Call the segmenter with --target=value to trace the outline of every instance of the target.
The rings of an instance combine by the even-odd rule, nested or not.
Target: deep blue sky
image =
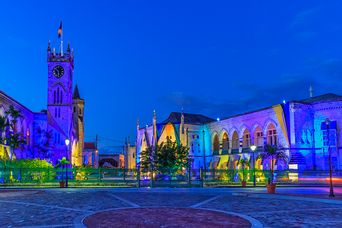
[[[86,140],[92,140],[97,132],[102,137],[123,141],[125,136],[135,137],[136,117],[140,117],[142,125],[151,122],[153,108],[157,110],[157,114],[160,121],[166,118],[171,111],[180,111],[183,106],[186,112],[203,113],[215,118],[247,111],[281,102],[284,99],[299,99],[307,97],[309,84],[313,84],[315,95],[330,92],[342,94],[340,79],[342,72],[342,1],[328,1],[226,1],[119,1],[104,1],[44,1],[32,3],[28,1],[17,2],[11,1],[1,2],[0,26],[0,89],[35,111],[46,109],[47,80],[46,47],[49,39],[57,46],[57,32],[59,21],[63,20],[64,41],[70,41],[75,51],[75,72],[74,77],[86,102]],[[118,145],[119,141],[103,142]]]

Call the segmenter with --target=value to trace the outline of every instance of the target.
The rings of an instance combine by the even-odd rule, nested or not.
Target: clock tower
[[[64,156],[70,161],[71,159],[71,153],[73,142],[73,137],[72,133],[73,125],[73,120],[72,109],[73,103],[72,92],[73,84],[72,86],[74,67],[74,56],[69,44],[66,51],[66,52],[63,51],[63,41],[61,41],[60,50],[58,54],[55,49],[51,49],[49,41],[47,52],[48,78],[47,123],[47,128],[50,133],[51,138],[50,140],[51,146],[50,157],[54,164],[55,163]],[[69,139],[70,144],[66,146],[66,139]]]

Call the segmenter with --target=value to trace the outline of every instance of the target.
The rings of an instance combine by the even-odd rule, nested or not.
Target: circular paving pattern
[[[186,208],[170,208],[165,207],[161,208],[141,208],[123,209],[100,212],[86,217],[83,222],[88,227],[197,227],[251,227],[251,224],[246,220],[240,217],[220,212],[200,209]]]

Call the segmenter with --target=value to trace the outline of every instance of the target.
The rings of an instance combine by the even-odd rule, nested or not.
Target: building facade
[[[137,131],[136,146],[137,152],[137,165],[140,161],[140,153],[149,146],[165,141],[167,137],[178,143],[189,147],[189,154],[192,161],[192,168],[223,169],[238,169],[238,160],[245,158],[249,160],[259,169],[270,169],[270,161],[257,159],[258,155],[263,151],[266,144],[276,145],[284,149],[288,156],[288,162],[276,161],[275,168],[279,170],[291,168],[302,170],[329,170],[328,157],[330,149],[334,169],[342,169],[341,141],[340,128],[342,124],[342,96],[334,94],[327,94],[302,100],[286,102],[262,109],[222,119],[212,119],[202,115],[183,113],[173,113],[164,121],[157,123],[156,113],[153,114],[153,125],[141,127],[137,123]],[[254,155],[250,148],[251,145],[258,146]]]
[[[47,75],[48,79],[47,96],[47,109],[40,112],[36,112],[32,111],[5,93],[0,90],[0,116],[9,118],[10,120],[11,116],[6,116],[6,112],[11,106],[20,111],[21,116],[18,118],[15,129],[11,130],[20,134],[20,138],[25,142],[13,151],[17,159],[26,158],[43,158],[55,164],[63,157],[66,157],[73,165],[78,166],[82,165],[82,153],[84,145],[84,101],[80,96],[77,86],[73,87],[74,59],[74,54],[72,49],[68,46],[65,53],[63,49],[63,41],[61,41],[59,53],[55,49],[50,47],[50,42],[48,43],[47,54],[47,64],[48,68]],[[2,145],[0,151],[6,152],[6,146]],[[1,133],[4,139],[6,137],[6,130]]]

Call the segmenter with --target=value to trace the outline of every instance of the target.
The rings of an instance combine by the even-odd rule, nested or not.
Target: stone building
[[[189,152],[193,168],[203,168],[236,169],[238,160],[245,158],[254,163],[256,168],[263,169],[269,169],[270,161],[262,161],[256,158],[258,154],[264,151],[264,144],[276,144],[284,149],[288,155],[289,163],[276,162],[276,169],[286,169],[290,167],[301,170],[328,170],[328,155],[329,147],[332,154],[333,169],[342,169],[341,137],[340,130],[342,123],[342,96],[334,94],[325,94],[302,100],[286,102],[272,106],[222,119],[214,119],[196,114],[172,112],[166,120],[157,123],[156,112],[153,113],[152,125],[141,127],[137,124],[136,148],[137,152],[137,163],[140,163],[140,153],[148,146],[165,141],[167,137],[178,143],[189,147]],[[253,154],[250,148],[251,144],[257,146],[253,161]]]
[[[84,145],[84,101],[81,97],[77,86],[73,87],[74,59],[74,54],[69,44],[65,52],[63,48],[63,40],[61,40],[59,51],[51,47],[50,42],[48,43],[47,52],[47,64],[48,68],[47,75],[48,79],[47,92],[47,109],[40,112],[34,112],[5,93],[0,90],[0,116],[5,116],[5,112],[12,106],[21,113],[22,117],[19,118],[13,131],[20,133],[20,138],[26,142],[14,150],[16,159],[27,158],[42,158],[46,159],[54,164],[64,156],[74,165],[78,166],[82,165],[82,153]],[[1,146],[0,151],[4,151],[5,146]],[[4,137],[6,132],[0,133]],[[9,120],[12,117],[8,116]]]

